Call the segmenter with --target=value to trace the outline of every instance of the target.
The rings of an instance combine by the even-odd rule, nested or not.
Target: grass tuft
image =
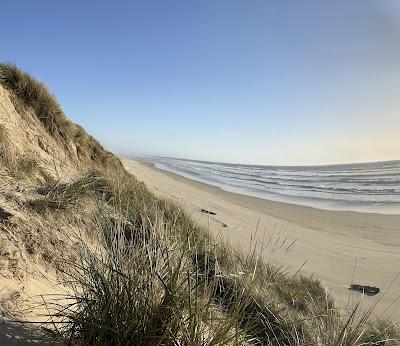
[[[6,131],[4,127],[5,126],[0,126],[0,144],[4,142],[7,138]]]
[[[79,126],[72,123],[65,115],[60,105],[54,96],[44,84],[12,64],[0,63],[0,84],[10,91],[14,106],[18,113],[26,116],[28,110],[33,110],[33,116],[37,117],[49,134],[54,137],[59,144],[67,151],[71,158],[76,152],[79,160],[91,165],[91,168],[99,168],[110,167],[116,170],[122,170],[122,165],[119,159],[104,149],[94,138],[89,135]]]
[[[39,119],[44,125],[47,130],[52,134],[58,134],[62,136],[65,128],[68,121],[56,99],[50,92],[46,86],[18,68],[17,66],[10,64],[0,64],[0,83],[8,89],[13,91],[15,95],[14,102],[20,102],[16,104],[19,111],[21,111],[25,107],[31,107]]]
[[[37,192],[41,197],[27,201],[28,206],[38,211],[53,210],[66,210],[75,207],[82,198],[91,196],[100,199],[105,199],[109,198],[109,188],[107,180],[97,172],[93,171],[78,179],[70,183],[64,184],[55,183],[48,186],[41,187],[37,189]]]
[[[24,175],[31,176],[38,170],[39,166],[37,159],[30,155],[26,155],[19,159],[18,164],[18,171],[23,173]]]

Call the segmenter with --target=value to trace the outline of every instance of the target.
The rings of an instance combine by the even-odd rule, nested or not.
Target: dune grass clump
[[[5,167],[15,167],[16,163],[16,155],[15,155],[13,146],[8,134],[4,126],[0,126],[0,163]]]
[[[399,323],[393,322],[389,320],[378,320],[374,321],[367,321],[365,325],[365,330],[360,340],[366,345],[396,345],[400,344],[400,328]]]
[[[5,126],[0,126],[0,143],[2,143],[6,140],[7,136],[6,135],[6,131],[4,127]]]
[[[20,112],[25,107],[31,107],[35,113],[51,134],[58,134],[62,135],[67,126],[68,121],[64,115],[64,114],[54,95],[53,96],[45,85],[21,70],[15,65],[2,63],[0,66],[0,83],[15,94],[14,103]]]
[[[62,183],[52,182],[49,185],[38,188],[37,191],[40,197],[34,199],[30,199],[26,204],[37,211],[45,211],[46,209],[57,210],[66,210],[75,207],[80,199],[87,197],[106,198],[106,196],[109,192],[107,180],[97,172],[93,171],[70,183]]]
[[[72,302],[69,306],[57,306],[51,318],[62,322],[56,332],[60,340],[71,340],[77,344],[92,345],[244,345],[249,338],[244,331],[238,328],[238,322],[245,314],[240,309],[233,315],[220,310],[213,299],[214,286],[206,283],[206,279],[191,264],[188,254],[192,252],[189,242],[183,243],[177,239],[173,231],[160,219],[156,225],[157,231],[139,241],[137,236],[128,238],[125,229],[117,226],[99,234],[102,248],[93,249],[83,246],[79,248],[81,261],[66,274],[72,283],[74,294],[67,298]]]
[[[76,153],[81,161],[88,163],[97,168],[109,166],[116,170],[122,170],[122,165],[119,159],[104,149],[93,137],[89,135],[79,126],[71,122],[66,116],[56,98],[43,83],[37,80],[29,74],[23,71],[13,64],[0,63],[0,84],[11,92],[11,98],[16,109],[20,115],[25,115],[27,110],[32,110],[34,116],[36,116],[43,125],[46,130],[68,153],[72,157]],[[72,148],[72,143],[75,148]]]
[[[26,155],[19,159],[18,164],[19,171],[26,175],[30,176],[34,174],[38,169],[39,168],[39,164],[36,158],[31,155],[26,154]]]

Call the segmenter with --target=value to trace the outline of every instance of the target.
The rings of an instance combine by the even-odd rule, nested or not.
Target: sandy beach
[[[291,204],[270,201],[224,191],[218,188],[158,169],[146,162],[123,158],[123,163],[128,170],[147,185],[150,190],[159,196],[171,198],[183,206],[194,219],[218,237],[226,237],[233,245],[248,249],[254,242],[269,244],[264,251],[264,257],[285,267],[289,273],[294,273],[300,268],[303,273],[313,274],[321,279],[336,298],[339,304],[343,307],[356,304],[361,297],[363,308],[376,305],[374,312],[375,316],[390,317],[396,320],[400,320],[400,277],[396,278],[400,270],[400,215],[385,215],[379,214],[324,210]],[[375,296],[365,296],[347,289],[352,282],[360,284],[379,287],[382,291]],[[201,209],[213,211],[216,215],[204,214]]]

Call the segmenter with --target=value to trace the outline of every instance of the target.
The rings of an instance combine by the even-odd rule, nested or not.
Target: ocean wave
[[[399,203],[399,213],[400,211],[400,161],[394,161],[360,164],[354,164],[323,166],[298,166],[294,167],[242,165],[155,157],[141,158],[153,163],[164,169],[229,190],[269,199],[273,196],[287,201],[291,198],[296,198],[296,203],[306,202],[312,200],[329,202],[340,201],[383,206],[387,204]]]

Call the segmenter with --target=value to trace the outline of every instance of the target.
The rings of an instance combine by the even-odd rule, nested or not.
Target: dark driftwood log
[[[216,213],[205,209],[201,209],[201,212],[206,213],[212,215],[216,215]]]
[[[351,287],[350,285],[349,290],[357,291],[364,294],[371,296],[378,294],[380,290],[378,287],[374,287],[363,285],[355,284],[351,284]]]

